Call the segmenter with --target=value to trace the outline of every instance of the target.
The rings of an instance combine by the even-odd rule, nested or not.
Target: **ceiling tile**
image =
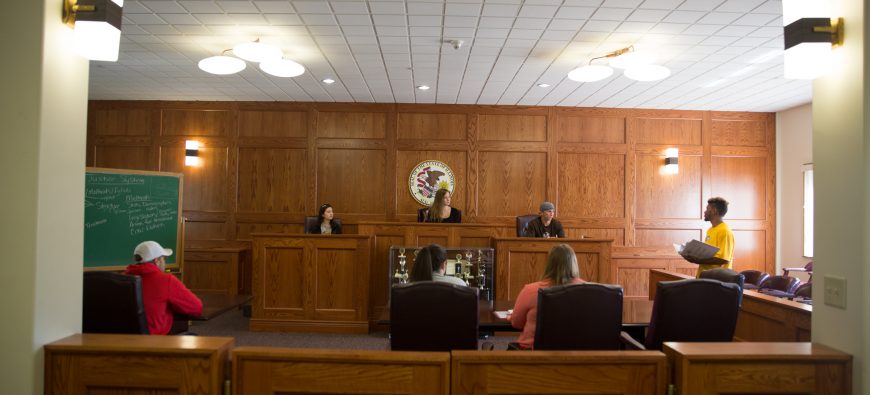
[[[223,13],[224,11],[220,8],[212,1],[180,1],[181,6],[189,12],[192,13]],[[126,6],[124,10],[125,15],[127,14]]]
[[[306,25],[313,26],[336,25],[337,23],[334,16],[330,14],[301,14],[301,18]]]
[[[567,19],[553,19],[548,26],[548,30],[565,30],[576,31],[581,28],[586,21],[585,20]]]
[[[372,14],[389,14],[404,15],[406,11],[405,9],[405,5],[403,2],[381,1],[373,1],[368,3]]]
[[[717,7],[725,1],[723,0],[686,0],[677,8],[680,10],[705,11],[711,11]]]
[[[369,14],[369,10],[365,2],[336,1],[330,1],[330,4],[334,13],[339,14],[356,14],[367,15]]]
[[[494,4],[489,2],[485,4],[484,3],[482,15],[485,16],[493,16],[510,17],[514,17],[518,15],[519,9],[520,7],[515,5],[501,4]]]
[[[222,10],[228,13],[259,13],[259,9],[251,2],[247,1],[218,1],[217,3]]]
[[[597,20],[622,21],[626,19],[632,12],[632,9],[614,8],[599,8],[593,15],[591,18]]]
[[[297,13],[304,14],[306,13],[311,14],[328,14],[332,13],[328,2],[324,1],[292,1],[292,4]]]
[[[342,14],[335,15],[335,16],[338,20],[338,23],[343,26],[372,26],[372,21],[369,15]]]

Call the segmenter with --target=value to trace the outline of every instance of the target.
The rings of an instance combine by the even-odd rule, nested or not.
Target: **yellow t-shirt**
[[[696,276],[700,276],[700,273],[706,270],[722,267],[732,269],[734,246],[734,235],[726,223],[723,222],[707,230],[705,243],[718,247],[720,250],[713,256],[730,261],[726,264],[720,265],[700,264]]]

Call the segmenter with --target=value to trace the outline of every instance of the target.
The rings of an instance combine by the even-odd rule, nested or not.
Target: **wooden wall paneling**
[[[612,218],[625,218],[625,155],[595,154],[578,154],[558,153],[556,157],[558,164],[558,192],[557,211],[560,216],[575,218],[593,218],[597,217]]]
[[[683,243],[693,239],[703,241],[703,238],[701,229],[655,229],[635,228],[636,240],[635,246],[642,247],[670,247],[674,243]]]
[[[317,137],[322,138],[346,138],[369,139],[386,139],[388,114],[381,112],[337,112],[317,111]]]
[[[358,277],[368,278],[368,267],[362,268],[356,256],[357,252],[356,248],[336,244],[315,246],[312,252],[313,257],[314,285],[315,300],[313,306],[313,312],[315,320],[353,320],[359,310],[359,301],[367,299],[360,295],[368,292],[367,288],[363,290],[356,287]],[[367,320],[368,317],[359,317]]]
[[[765,264],[766,272],[775,272],[777,263],[776,260],[776,233],[775,228],[777,223],[776,212],[777,196],[778,192],[776,186],[776,119],[775,114],[764,114],[766,123],[766,147],[768,152],[766,156],[766,162],[767,166],[766,171],[766,190],[767,220],[765,226],[766,239],[767,245]]]
[[[753,270],[766,271],[765,258],[767,249],[766,242],[766,235],[764,230],[746,230],[736,229],[732,228],[734,234],[735,242],[734,260],[731,267],[738,272],[745,270]]]
[[[635,159],[637,173],[635,191],[636,217],[640,219],[658,218],[663,219],[700,219],[705,206],[701,204],[702,157],[698,156],[687,156],[681,155],[679,159],[679,172],[675,174],[661,174],[664,167],[664,155],[654,155],[638,154]]]
[[[317,196],[320,201],[332,203],[338,213],[359,214],[373,214],[386,215],[386,206],[382,194],[385,188],[386,154],[385,150],[325,149],[319,149],[317,153]]]
[[[626,120],[624,116],[601,116],[583,115],[585,116],[563,114],[565,115],[557,115],[556,138],[558,142],[575,143],[612,143],[619,144],[626,143]]]
[[[726,222],[730,219],[766,219],[767,215],[766,199],[767,189],[767,167],[766,158],[760,157],[727,157],[713,156],[711,160],[712,174],[712,196],[721,196],[730,202],[728,212],[725,217]]]
[[[185,220],[184,227],[184,234],[185,240],[225,240],[227,233],[227,222],[223,221],[216,222],[210,221]]]
[[[420,163],[426,160],[440,160],[449,166],[453,172],[455,185],[451,205],[456,208],[462,210],[464,221],[467,216],[470,198],[469,191],[465,189],[467,176],[467,153],[462,151],[411,151],[399,150],[395,155],[395,174],[397,210],[397,215],[404,215],[407,219],[416,220],[417,210],[423,207],[411,195],[409,187],[409,179],[411,170]]]
[[[467,132],[468,150],[466,151],[467,163],[466,180],[467,202],[466,206],[467,210],[467,216],[470,222],[476,221],[480,214],[479,209],[479,153],[480,149],[479,138],[479,114],[471,114]]]
[[[487,141],[525,141],[542,142],[546,141],[547,135],[547,114],[527,115],[485,114],[477,115],[479,126],[479,139]]]
[[[664,395],[668,380],[667,360],[663,354],[657,351],[541,351],[522,353],[503,351],[486,352],[457,350],[452,352],[451,395],[466,395],[510,394],[519,395],[546,394],[593,394]]]
[[[240,138],[242,125],[240,112],[238,106],[234,106],[230,114],[232,127],[228,137],[227,183],[225,192],[227,200],[227,218],[225,230],[226,240],[236,240],[237,220],[237,216],[239,212],[239,193],[240,187],[239,183],[240,167]]]
[[[234,250],[203,248],[185,248],[183,279],[186,286],[195,293],[218,293],[232,295],[238,295],[240,288],[239,281],[243,278],[240,269],[240,257],[241,249],[232,249]]]
[[[257,233],[294,233],[299,234],[304,232],[303,226],[302,222],[289,224],[290,223],[251,223],[238,221],[236,227],[237,240],[242,241],[248,241],[252,240],[252,234]]]
[[[464,113],[428,113],[406,112],[398,112],[398,118],[397,139],[404,139],[433,140],[465,140],[467,137],[467,127],[468,115]]]
[[[154,131],[158,129],[159,125],[155,120],[160,119],[155,117],[157,111],[147,108],[110,108],[89,107],[94,121],[92,133],[95,136],[151,136]]]
[[[287,318],[304,319],[309,308],[305,303],[312,290],[306,286],[307,273],[303,241],[285,244],[282,248],[270,247],[259,248],[255,240],[254,249],[254,262],[252,275],[254,283],[254,300],[252,312],[252,317],[274,318],[279,316]],[[258,287],[262,292],[257,292]]]
[[[238,201],[237,211],[242,212],[258,212],[302,214],[306,214],[305,201],[305,190],[302,186],[306,185],[306,150],[302,149],[267,148],[239,148]]]
[[[766,132],[766,123],[764,119],[746,120],[726,120],[713,118],[711,127],[712,129],[712,144],[716,146],[748,146],[761,147],[765,146],[767,141]]]
[[[226,110],[177,109],[166,108],[161,111],[161,136],[229,136],[233,125],[231,112]]]
[[[385,219],[397,221],[399,211],[398,206],[399,199],[396,192],[392,192],[399,190],[401,185],[398,180],[399,174],[396,165],[398,162],[398,156],[396,144],[397,140],[397,128],[398,126],[397,115],[395,111],[391,111],[386,115],[385,138],[385,157],[386,163],[384,176],[383,195],[386,212]]]
[[[589,238],[614,239],[614,246],[621,246],[625,245],[625,239],[624,228],[597,228],[583,227],[577,228],[569,227],[565,227],[566,238]]]
[[[259,347],[240,347],[233,350],[232,370],[233,393],[242,394],[343,394],[390,395],[449,395],[450,354],[445,352],[408,352],[290,349]]]
[[[635,223],[637,216],[637,195],[638,191],[636,182],[637,176],[637,155],[635,154],[636,144],[636,131],[635,122],[630,118],[626,117],[624,120],[626,141],[625,169],[624,174],[625,196],[625,221],[623,226],[624,238],[624,243],[621,245],[631,246],[635,245]]]
[[[293,138],[303,138],[307,137],[308,125],[308,113],[304,111],[276,111],[240,110],[238,113],[238,137],[270,137]]]
[[[115,146],[95,145],[93,151],[91,166],[105,168],[144,170],[155,170],[154,163],[151,159],[151,148],[150,143],[146,146]]]
[[[184,210],[215,211],[224,212],[228,210],[227,192],[228,188],[228,149],[224,146],[210,146],[208,141],[202,141],[202,147],[199,152],[202,165],[198,167],[184,166],[184,159],[185,150],[183,141],[167,146],[160,146],[161,156],[160,171],[177,172],[184,174],[183,200],[182,205]]]
[[[528,213],[537,213],[539,204],[547,199],[548,179],[547,162],[547,154],[543,152],[506,152],[482,151],[479,154],[478,199],[478,208],[481,216],[490,217],[506,216],[511,217]]]
[[[701,137],[702,133],[702,120],[689,118],[658,118],[638,117],[634,118],[635,126],[634,130],[637,144],[655,144],[678,145],[700,145],[702,141]]]

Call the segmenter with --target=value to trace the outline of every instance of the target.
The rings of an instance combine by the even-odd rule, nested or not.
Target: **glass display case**
[[[494,260],[494,249],[487,247],[445,247],[447,254],[447,269],[445,274],[459,278],[469,286],[478,288],[480,299],[492,300],[494,280],[493,264]],[[390,287],[394,284],[407,283],[417,254],[423,246],[391,246],[389,252],[389,276],[388,283]]]

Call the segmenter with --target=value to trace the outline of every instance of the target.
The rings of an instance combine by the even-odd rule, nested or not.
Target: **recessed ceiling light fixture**
[[[253,42],[242,43],[233,47],[232,52],[236,57],[226,55],[230,50],[225,50],[218,56],[214,56],[201,60],[198,64],[200,69],[209,73],[220,75],[234,74],[245,69],[247,64],[241,59],[259,63],[262,71],[275,77],[295,77],[305,72],[305,67],[294,61],[283,58],[283,52],[279,48],[260,42],[259,38]]]
[[[428,90],[431,88],[427,85],[420,85],[416,87],[416,89],[424,91]]]
[[[670,76],[670,70],[663,66],[653,64],[654,60],[653,54],[635,50],[633,46],[629,46],[609,53],[605,55],[590,59],[586,66],[579,67],[568,73],[568,78],[574,81],[583,82],[593,82],[602,80],[613,74],[613,68],[625,69],[624,74],[628,78],[640,81],[656,81]],[[594,65],[591,63],[597,59],[610,59],[609,63],[610,67],[601,65]]]
[[[544,83],[540,83],[536,86],[543,88],[546,88],[551,86],[550,84]]]
[[[336,81],[334,79],[330,78],[324,78],[322,81],[323,83],[328,84],[332,84]]]

